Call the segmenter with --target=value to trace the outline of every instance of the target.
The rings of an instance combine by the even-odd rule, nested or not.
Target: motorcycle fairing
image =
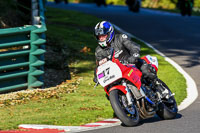
[[[126,88],[126,87],[122,85],[119,85],[115,86],[109,89],[109,90],[108,92],[106,88],[104,88],[108,96],[109,96],[109,93],[113,90],[117,89],[124,93],[125,95],[127,92],[125,88]]]
[[[138,89],[139,90],[141,86],[141,79],[142,75],[141,71],[134,66],[135,65],[130,65],[126,66],[120,63],[118,59],[113,59],[112,61],[116,63],[118,65],[122,72],[122,78],[124,78],[128,80],[134,84]]]
[[[119,79],[122,78],[122,73],[118,65],[116,64],[111,61],[107,61],[107,62],[98,67],[97,76],[98,82],[104,87],[105,87]]]
[[[154,70],[158,71],[158,62],[157,57],[153,57],[153,56],[148,55],[141,58],[142,59],[144,60],[148,63],[146,64],[150,64],[156,69]]]

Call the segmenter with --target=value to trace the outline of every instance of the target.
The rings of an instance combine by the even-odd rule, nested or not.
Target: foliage
[[[95,1],[93,0],[68,0],[68,2],[77,3],[91,3]],[[56,1],[54,0],[48,0],[46,1],[52,2]],[[60,2],[65,1],[63,0],[57,0]]]
[[[95,1],[93,0],[79,0],[80,3],[93,3]]]
[[[106,0],[106,3],[109,4],[113,3],[115,5],[125,5],[125,0]]]
[[[30,19],[30,15],[26,14],[19,10],[19,4],[15,1],[17,0],[1,0],[0,3],[0,28],[7,28],[12,27],[25,26],[23,25],[28,24],[28,22],[31,18]]]
[[[142,6],[145,7],[152,8],[156,8],[169,9],[173,9],[177,8],[178,4],[178,1],[180,0],[143,0],[142,2]],[[200,8],[200,0],[194,0],[194,7]]]
[[[200,9],[200,0],[194,0],[194,7],[195,7]],[[199,10],[199,12],[200,12],[200,11]]]
[[[0,95],[0,107],[8,106],[11,105],[22,104],[26,103],[31,100],[37,100],[46,99],[55,98],[59,98],[61,94],[66,93],[71,93],[75,92],[82,79],[81,77],[73,77],[73,80],[69,80],[65,82],[58,86],[47,89],[42,89],[28,90],[16,92],[9,94]]]
[[[142,5],[143,7],[154,8],[170,9],[175,9],[177,6],[178,0],[142,0]],[[106,0],[107,5],[108,4],[121,5],[125,5],[125,0]],[[69,2],[78,3],[91,3],[95,1],[96,0],[68,0]],[[200,8],[200,0],[194,0],[194,7],[199,8]],[[47,0],[50,1],[55,1],[53,0]]]
[[[105,0],[107,4],[121,5],[125,5],[125,0]],[[92,3],[96,0],[68,0],[69,2],[76,3]],[[51,1],[51,2],[56,0],[49,0],[47,1]],[[59,0],[62,1],[64,0]]]
[[[152,8],[156,8],[171,9],[175,9],[176,7],[177,0],[145,0],[142,2],[142,6],[145,7]]]
[[[147,8],[149,8],[157,10],[161,10],[165,11],[172,12],[180,13],[180,3],[177,2],[180,0],[143,0],[142,5],[142,7]],[[194,1],[193,13],[191,14],[198,16],[200,16],[200,0],[194,0]]]

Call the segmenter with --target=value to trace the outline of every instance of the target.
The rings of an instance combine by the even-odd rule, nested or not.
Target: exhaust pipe
[[[139,109],[140,113],[140,117],[143,119],[149,118],[154,116],[155,115],[155,111],[150,112],[146,110],[144,101],[144,97],[143,99],[142,97],[141,102],[142,105],[140,107],[140,102],[138,99],[137,104],[137,105]]]

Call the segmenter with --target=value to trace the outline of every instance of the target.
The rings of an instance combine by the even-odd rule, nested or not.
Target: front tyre
[[[127,126],[136,126],[139,122],[139,115],[137,107],[133,104],[130,108],[130,105],[128,108],[127,103],[126,95],[121,92],[122,91],[116,90],[112,90],[110,93],[110,94],[109,98],[113,109],[118,118],[122,121],[121,122]]]
[[[159,80],[160,84],[161,83],[159,87],[162,87],[163,89],[167,89],[169,93],[170,97],[169,95],[169,98],[162,98],[162,103],[160,103],[159,108],[160,109],[156,112],[159,117],[163,119],[174,119],[176,117],[178,110],[176,102],[174,96],[173,96],[171,91],[168,87],[163,81]],[[157,89],[159,89],[158,87]]]

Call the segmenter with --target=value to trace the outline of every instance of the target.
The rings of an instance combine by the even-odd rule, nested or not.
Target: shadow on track
[[[141,126],[141,125],[149,123],[153,123],[162,121],[166,121],[168,120],[164,120],[160,119],[156,114],[154,117],[146,119],[141,120],[139,124],[136,126]],[[171,121],[182,118],[182,115],[179,113],[178,113],[175,119],[171,119]],[[128,127],[122,123],[121,126],[126,127]]]

